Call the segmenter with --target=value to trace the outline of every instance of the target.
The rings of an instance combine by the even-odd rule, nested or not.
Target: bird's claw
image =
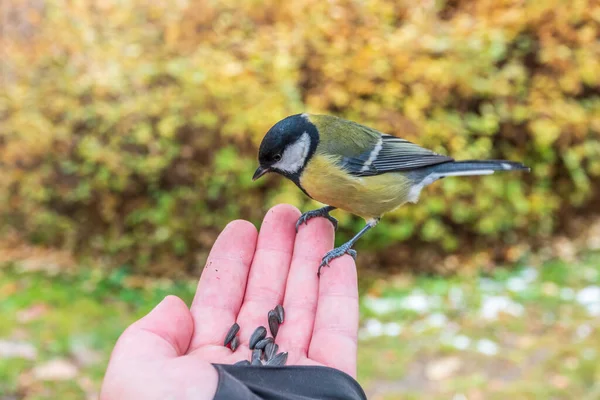
[[[357,257],[357,253],[356,250],[352,249],[348,249],[347,251],[347,255],[348,253],[356,262]]]
[[[337,231],[338,223],[337,219],[331,216],[328,211],[324,211],[322,208],[317,210],[313,210],[302,214],[297,221],[295,228],[298,233],[299,228],[303,223],[307,225],[310,219],[318,217],[322,217],[328,219],[332,224],[335,230]]]
[[[330,262],[336,258],[338,258],[346,254],[350,255],[355,261],[358,253],[353,249],[346,245],[343,245],[330,251],[323,257],[321,262],[319,266],[317,274],[320,278],[321,270],[324,266],[330,267]]]
[[[307,223],[310,218],[309,215],[308,217],[309,212],[305,213],[303,213],[299,218],[296,223],[295,226],[296,233],[298,232],[300,225],[304,224],[303,223],[307,225]]]

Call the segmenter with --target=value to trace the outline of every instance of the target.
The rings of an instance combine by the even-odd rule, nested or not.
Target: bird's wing
[[[317,123],[319,130],[326,130],[327,140],[322,143],[324,153],[330,155],[334,154],[340,156],[339,163],[350,173],[357,176],[369,176],[396,171],[405,171],[452,161],[451,157],[441,155],[403,139],[382,133],[374,129],[352,122],[328,116],[311,116],[311,120]]]
[[[406,140],[389,135],[381,135],[377,143],[373,148],[357,157],[346,157],[342,158],[343,165],[353,174],[359,176],[367,176],[376,175],[388,172],[399,171],[406,171],[424,167],[453,161],[453,158],[438,154],[430,150],[426,149]]]

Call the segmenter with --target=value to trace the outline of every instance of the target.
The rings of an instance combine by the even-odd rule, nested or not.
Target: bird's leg
[[[321,269],[325,266],[330,266],[329,263],[334,259],[343,256],[344,254],[348,254],[356,260],[357,252],[351,248],[356,242],[360,238],[368,231],[379,223],[380,218],[376,218],[368,221],[366,226],[363,228],[352,238],[350,240],[339,247],[335,248],[327,253],[323,258],[321,263],[318,269],[318,277],[320,277]]]
[[[296,223],[296,231],[297,233],[299,228],[302,223],[307,224],[308,220],[317,217],[323,217],[329,220],[333,225],[335,230],[337,231],[338,221],[328,213],[336,209],[337,207],[327,206],[316,210],[309,211],[302,214]]]

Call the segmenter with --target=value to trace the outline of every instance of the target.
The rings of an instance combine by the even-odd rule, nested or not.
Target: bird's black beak
[[[271,171],[269,170],[271,169],[260,166],[256,169],[256,170],[252,178],[253,181],[255,181],[265,174]]]

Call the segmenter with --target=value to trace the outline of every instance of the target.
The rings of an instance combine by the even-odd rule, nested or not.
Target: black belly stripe
[[[296,176],[292,178],[291,179],[302,192],[310,198],[314,200],[314,198],[303,188],[301,184],[298,176]]]

